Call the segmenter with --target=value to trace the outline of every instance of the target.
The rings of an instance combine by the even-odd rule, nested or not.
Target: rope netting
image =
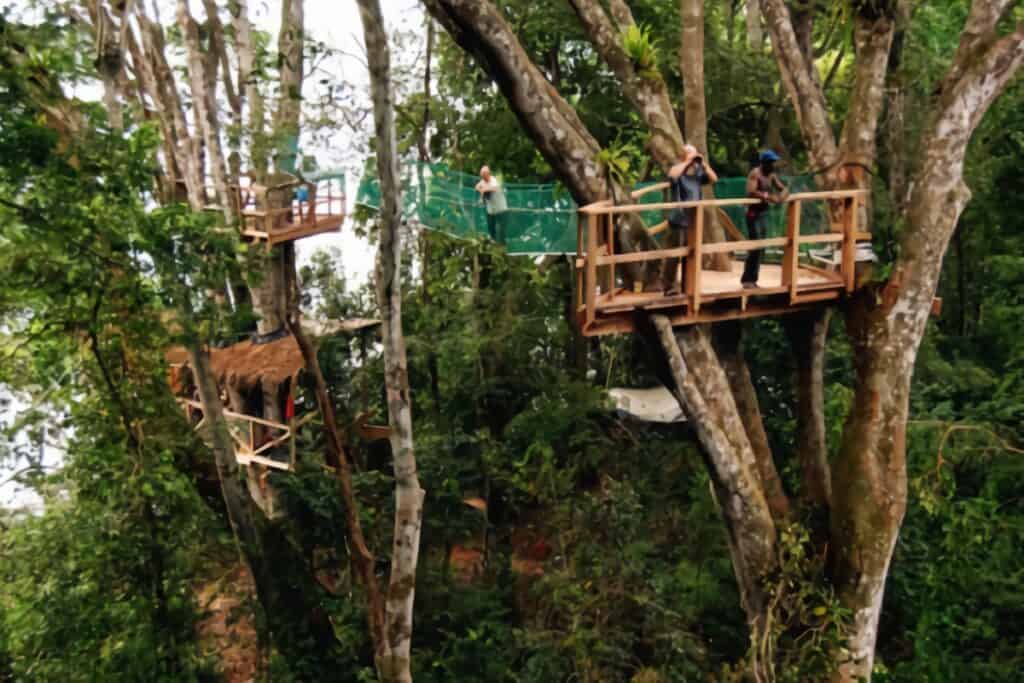
[[[414,220],[420,227],[445,233],[457,238],[492,238],[506,246],[508,252],[514,254],[566,254],[576,252],[577,207],[566,189],[558,184],[534,184],[503,182],[499,175],[508,209],[495,215],[490,229],[486,207],[474,187],[479,180],[478,176],[453,170],[443,164],[408,162],[399,168],[403,190],[403,214],[406,220]],[[380,189],[374,168],[369,164],[358,186],[355,203],[374,210],[380,208]],[[821,202],[808,202],[802,212],[801,233],[810,234],[828,229]],[[741,198],[745,196],[746,177],[721,178],[713,187],[717,198]],[[769,209],[768,237],[785,234],[785,216],[781,206]],[[782,176],[792,192],[813,191],[813,181],[810,176]],[[745,233],[744,206],[724,207],[737,229]],[[649,227],[665,219],[665,212],[653,211],[640,214]],[[641,204],[663,202],[662,192],[650,192],[640,199]]]

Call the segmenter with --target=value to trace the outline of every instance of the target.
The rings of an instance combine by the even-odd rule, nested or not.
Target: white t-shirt
[[[489,180],[482,180],[476,184],[476,190],[482,194],[486,205],[487,213],[492,215],[507,210],[507,205],[503,190],[498,182],[496,177],[492,175]]]

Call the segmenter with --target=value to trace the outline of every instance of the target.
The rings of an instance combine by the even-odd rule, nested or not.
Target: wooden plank
[[[329,232],[338,231],[343,223],[344,216],[333,216],[326,219],[321,219],[314,223],[288,230],[271,232],[269,236],[269,242],[274,245],[284,242],[291,241],[318,234]]]
[[[649,228],[645,228],[648,235],[653,236],[662,232],[667,229],[669,224],[667,220],[665,220]]]
[[[820,304],[813,303],[793,305],[771,305],[759,304],[751,300],[745,310],[730,308],[726,310],[703,310],[697,313],[683,311],[684,306],[679,306],[680,312],[666,312],[673,326],[679,326],[763,317],[773,317],[795,313]],[[584,336],[601,336],[611,334],[631,333],[636,331],[633,322],[633,311],[628,311],[596,321],[583,331]]]
[[[696,219],[693,225],[689,226],[690,238],[687,242],[691,249],[691,253],[684,262],[687,274],[686,285],[687,293],[690,297],[690,310],[694,313],[699,312],[701,299],[701,291],[703,224],[704,210],[695,211]]]
[[[619,264],[655,260],[662,260],[666,258],[685,257],[691,250],[687,247],[677,247],[671,249],[648,251],[634,252],[612,256],[599,256],[597,259],[597,265],[604,265],[608,263],[614,263]]]
[[[733,198],[731,199],[695,200],[680,202],[665,202],[642,204],[633,204],[617,205],[603,204],[599,206],[595,203],[580,208],[579,211],[588,214],[609,214],[632,213],[647,211],[656,211],[677,208],[692,208],[702,206],[731,206],[759,204],[759,199]]]
[[[735,241],[743,241],[748,237],[739,231],[727,213],[720,207],[715,209],[717,217],[718,223],[724,228],[726,233]]]
[[[647,187],[632,191],[630,195],[633,200],[656,191],[662,191],[670,187],[670,182],[659,182]]]
[[[804,294],[800,294],[791,300],[796,305],[815,303],[831,300],[838,299],[840,295],[840,291],[832,290],[831,291],[815,292]]]
[[[746,240],[734,242],[719,242],[706,244],[702,246],[702,253],[706,254],[715,253],[728,253],[740,250],[751,250],[751,249],[786,246],[788,239],[784,237],[778,238],[768,238],[760,240]]]
[[[606,222],[606,246],[609,257],[614,257],[614,221],[612,215],[608,215],[603,218]],[[615,281],[614,260],[608,264],[605,274],[606,280],[605,291],[609,292],[609,296],[614,297]]]
[[[292,467],[289,463],[284,463],[256,455],[250,455],[238,453],[235,458],[238,464],[245,466],[253,464],[258,464],[270,468],[286,471],[291,471]]]
[[[597,281],[596,274],[598,218],[598,214],[591,214],[588,221],[587,232],[587,246],[585,270],[585,292],[586,321],[589,326],[594,320],[595,311]]]
[[[711,207],[735,206],[759,204],[762,200],[750,198],[732,198],[728,199],[696,200],[681,202],[668,202],[641,204],[612,205],[610,199],[580,207],[579,211],[588,214],[598,213],[605,214],[631,213],[678,208]],[[795,193],[789,196],[787,201],[817,201],[830,199],[855,198],[867,195],[868,190],[834,190],[830,191]]]
[[[832,243],[840,242],[844,240],[844,236],[842,234],[831,233],[827,234],[799,236],[799,244]]]
[[[583,280],[583,274],[584,258],[576,258],[573,276],[574,277],[575,293],[574,303],[578,307],[583,307],[583,289],[584,285]],[[585,220],[583,214],[577,214],[577,248],[576,252],[577,256],[583,253],[583,234],[585,227]]]
[[[789,289],[790,301],[792,302],[796,295],[799,278],[798,269],[799,257],[800,229],[802,204],[799,200],[791,203],[788,208],[787,223],[787,245],[783,260],[782,276],[781,283]]]
[[[847,291],[852,292],[855,286],[856,217],[858,209],[858,199],[855,195],[851,200],[844,219],[844,235],[842,259],[842,273],[844,277]]]

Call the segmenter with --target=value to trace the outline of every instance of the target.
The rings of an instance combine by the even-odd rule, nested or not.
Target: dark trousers
[[[663,248],[668,249],[685,246],[687,241],[686,238],[687,229],[685,225],[674,224],[670,223]],[[661,278],[665,289],[672,287],[677,282],[676,273],[681,260],[679,257],[665,259],[663,266]],[[681,282],[685,283],[685,270],[681,277]]]
[[[744,270],[741,279],[741,283],[757,283],[763,249],[748,250]],[[747,213],[746,220],[748,235],[751,240],[759,240],[765,238],[767,218],[767,212],[761,212],[756,214]]]

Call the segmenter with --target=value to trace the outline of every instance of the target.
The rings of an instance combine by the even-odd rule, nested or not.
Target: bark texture
[[[376,659],[378,672],[384,682],[411,683],[410,663],[416,574],[425,493],[419,483],[413,446],[411,402],[407,371],[406,351],[401,318],[401,191],[399,174],[389,47],[378,0],[358,0],[363,26],[370,77],[377,142],[376,150],[382,198],[380,217],[380,246],[376,266],[377,297],[382,319],[383,354],[394,475],[396,508],[390,579],[385,603],[386,641],[378,645]]]
[[[831,318],[831,309],[823,308],[783,318],[782,322],[790,343],[796,368],[795,384],[796,390],[796,452],[801,465],[802,498],[813,506],[827,508],[831,500],[831,476],[828,456],[824,409],[824,359],[828,325]]]
[[[682,33],[679,52],[679,66],[683,81],[684,122],[686,139],[708,160],[707,130],[707,115],[704,74],[704,0],[680,0],[679,7]],[[707,208],[704,212],[704,223],[709,242],[726,241],[723,227],[719,223],[717,210]],[[732,257],[727,253],[706,256],[705,266],[718,271],[731,272]],[[701,192],[704,199],[715,199],[714,189],[709,186]]]
[[[836,681],[870,680],[885,580],[906,505],[905,434],[911,376],[946,248],[969,194],[962,180],[963,159],[970,136],[983,115],[1024,60],[1022,27],[999,39],[995,26],[1008,9],[1009,2],[981,0],[974,2],[952,64],[942,84],[931,125],[921,141],[922,157],[918,172],[909,184],[913,189],[894,274],[877,299],[873,291],[858,294],[846,311],[848,333],[853,344],[856,379],[854,404],[845,428],[839,455],[831,470],[830,547],[833,579],[841,601],[854,613],[848,645],[850,660],[842,662]],[[763,0],[777,61],[813,160],[820,168],[834,168],[839,162],[871,166],[875,157],[877,130],[898,5],[860,5],[855,15],[856,72],[850,108],[838,146],[833,140],[815,71],[799,48],[789,13],[783,0]],[[791,326],[795,352],[810,362],[797,365],[805,395],[800,397],[802,456],[808,495],[827,496],[824,460],[820,457],[822,438],[815,436],[821,421],[814,406],[820,406],[818,368],[819,323]],[[865,173],[837,174],[829,169],[823,183],[843,182],[867,186]]]
[[[644,120],[650,132],[648,148],[659,165],[665,171],[678,161],[682,148],[682,137],[664,80],[656,69],[639,70],[624,46],[624,32],[636,25],[628,5],[622,0],[610,0],[607,11],[598,0],[568,0],[584,28],[588,37],[603,60],[617,77],[622,86],[623,93]]]

